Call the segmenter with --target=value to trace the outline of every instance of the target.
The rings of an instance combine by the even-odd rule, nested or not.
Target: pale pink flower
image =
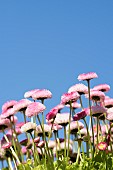
[[[113,106],[111,109],[110,107],[107,111],[107,115],[106,119],[112,122],[113,122]]]
[[[102,91],[102,92],[106,92],[110,90],[110,86],[107,84],[99,84],[101,85],[94,86],[93,90]]]
[[[7,119],[1,119],[0,117],[0,130],[3,130],[11,126],[10,121],[10,120],[6,118]]]
[[[84,110],[83,110],[80,112],[79,112],[73,116],[73,120],[75,121],[85,118],[87,116],[87,112],[85,108]]]
[[[64,107],[64,105],[63,104],[59,104],[53,108],[51,109],[57,109],[59,113],[60,113],[60,112]]]
[[[60,124],[58,125],[66,126],[69,122],[70,113],[61,113],[63,114],[57,113],[56,117],[54,121],[55,124]],[[71,122],[73,120],[71,116]]]
[[[53,149],[56,145],[56,141],[50,140],[49,140],[48,144],[48,148]]]
[[[40,141],[40,137],[36,137],[34,140],[34,143],[39,143]]]
[[[1,117],[2,119],[9,118],[15,114],[15,110],[12,108],[10,108],[5,111],[1,113]]]
[[[107,113],[107,109],[106,108],[102,106],[96,105],[97,106],[92,106],[91,108],[91,112],[92,116],[96,117],[102,115],[102,114],[106,114]],[[87,113],[90,117],[90,109],[87,109]]]
[[[8,134],[15,136],[15,134],[16,132],[16,135],[20,135],[22,133],[20,128],[15,128],[15,131],[10,129],[7,133]]]
[[[61,143],[54,147],[53,150],[54,155],[56,152],[64,151],[65,149],[68,150],[69,149],[69,152],[72,152],[73,149],[71,144],[69,144],[69,148],[68,147],[68,143],[67,141],[65,145],[65,142],[61,142]]]
[[[18,117],[16,116],[11,116],[10,121],[14,124],[16,124],[18,120]]]
[[[76,134],[79,130],[84,128],[84,124],[82,122],[78,121],[72,121],[70,124],[70,133],[72,134]],[[69,123],[66,128],[66,129],[69,134]]]
[[[61,96],[61,104],[69,104],[70,102],[74,102],[78,100],[80,96],[78,93],[79,92],[69,92],[71,93],[66,93]]]
[[[75,109],[82,107],[80,106],[82,105],[76,102],[73,102],[71,105],[72,108]],[[65,106],[70,107],[70,105],[68,104]]]
[[[104,106],[107,108],[109,108],[113,107],[113,98],[108,98],[104,100]]]
[[[4,112],[8,109],[13,107],[17,102],[18,101],[13,100],[9,100],[11,101],[8,101],[2,105],[2,112]]]
[[[32,94],[39,90],[40,89],[35,89],[33,90],[32,90],[25,92],[24,97],[27,98],[32,98]]]
[[[36,128],[36,132],[38,136],[43,136],[44,134],[43,135],[43,130],[44,130],[45,135],[48,136],[50,136],[48,135],[52,133],[51,128],[49,125],[45,124],[44,124],[43,128],[45,128],[42,130],[42,128],[39,124]]]
[[[32,94],[32,98],[35,100],[41,100],[45,99],[52,98],[52,94],[49,90],[45,89],[41,89]]]
[[[27,117],[31,117],[37,115],[45,110],[46,108],[42,103],[38,102],[34,102],[30,103],[27,107],[26,112],[25,110],[25,114]]]
[[[20,122],[16,124],[16,128],[20,128],[26,123],[24,122]]]
[[[85,128],[81,129],[80,128],[79,135],[82,137],[87,136],[87,129]]]
[[[72,92],[78,92],[80,95],[88,93],[88,87],[81,83],[77,84],[76,84],[70,87],[68,91],[69,93]]]
[[[21,128],[21,131],[24,132],[28,132],[29,133],[36,129],[36,124],[31,122],[29,122],[25,123]]]
[[[55,132],[63,128],[61,127],[63,126],[56,124],[47,124],[52,128],[53,132]]]
[[[78,76],[78,80],[81,80],[79,81],[84,80],[91,80],[89,79],[97,78],[98,77],[96,73],[94,72],[88,72],[90,73],[85,73],[81,74]]]
[[[32,103],[30,100],[26,99],[22,99],[18,101],[13,107],[14,111],[17,112],[21,112],[26,110],[27,106],[31,103]]]
[[[55,118],[57,113],[58,113],[58,109],[53,109],[55,108],[51,109],[49,113],[47,113],[46,118],[48,122],[53,122]]]
[[[45,141],[41,141],[35,145],[38,146],[36,147],[43,148],[45,145]]]
[[[90,99],[97,102],[103,102],[105,98],[105,94],[103,92],[94,90],[91,90],[90,93]],[[88,99],[89,95],[88,94],[85,95]]]

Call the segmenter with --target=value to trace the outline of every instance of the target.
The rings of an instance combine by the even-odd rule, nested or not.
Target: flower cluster
[[[16,170],[20,164],[24,164],[29,158],[32,162],[32,168],[40,164],[43,159],[45,163],[49,162],[52,168],[54,160],[61,160],[66,157],[69,161],[69,163],[81,161],[85,154],[89,158],[93,159],[98,152],[104,152],[107,154],[112,152],[113,144],[113,98],[106,96],[106,92],[110,91],[110,86],[106,84],[101,84],[91,88],[90,83],[93,79],[98,77],[96,73],[91,72],[78,75],[78,80],[82,81],[86,81],[87,85],[80,83],[76,84],[72,86],[61,96],[61,100],[58,105],[54,106],[49,112],[45,114],[46,108],[44,101],[48,99],[52,98],[52,94],[49,90],[45,89],[34,89],[24,93],[24,98],[18,101],[12,100],[7,102],[3,104],[2,109],[0,116],[0,131],[1,135],[0,144],[0,159],[2,163],[6,160],[8,168],[12,170],[14,166]],[[83,97],[88,100],[89,105],[84,108]],[[23,117],[23,122],[18,121],[20,113]],[[87,146],[82,150],[84,142]],[[68,111],[64,111],[65,108]]]

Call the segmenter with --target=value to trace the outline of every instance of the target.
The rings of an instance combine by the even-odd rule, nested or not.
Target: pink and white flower
[[[68,91],[69,93],[72,92],[78,92],[80,95],[88,93],[88,87],[81,83],[77,84],[76,84],[70,87]]]
[[[61,96],[61,104],[69,104],[70,102],[74,102],[78,100],[80,96],[78,93],[79,92],[69,92],[71,93],[66,93]]]
[[[32,94],[32,98],[35,100],[41,100],[45,99],[52,98],[52,94],[49,90],[45,89],[42,89],[38,90],[34,93]]]
[[[88,72],[90,73],[85,73],[81,74],[78,76],[78,80],[81,80],[79,81],[84,80],[90,80],[94,78],[97,78],[98,77],[96,73],[94,72]]]
[[[8,101],[2,105],[2,112],[4,112],[10,108],[11,108],[18,102],[14,100],[9,100],[11,101]]]
[[[30,100],[26,99],[22,99],[18,101],[13,107],[14,111],[17,112],[21,112],[26,110],[27,106],[31,103],[32,103]]]
[[[102,91],[102,92],[106,92],[110,90],[110,86],[107,84],[99,84],[101,85],[94,86],[93,90]]]
[[[37,115],[42,112],[46,109],[45,105],[41,104],[43,103],[37,102],[33,102],[28,105],[26,111],[25,109],[25,114],[27,117],[31,117]]]

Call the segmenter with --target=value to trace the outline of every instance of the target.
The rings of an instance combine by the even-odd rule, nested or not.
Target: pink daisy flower
[[[97,146],[98,149],[102,151],[107,149],[107,143],[105,142],[100,142]]]
[[[27,98],[32,98],[32,94],[38,91],[40,89],[35,89],[33,90],[32,90],[25,92],[24,97]]]
[[[9,142],[7,143],[2,145],[2,148],[5,149],[9,149],[11,146],[11,142]]]
[[[58,125],[66,126],[69,122],[70,113],[61,113],[63,114],[57,113],[56,117],[54,121],[55,124],[60,124]],[[73,120],[71,116],[71,122]]]
[[[26,123],[24,122],[20,122],[16,124],[16,128],[20,128]]]
[[[14,111],[17,112],[21,112],[26,110],[27,106],[31,103],[32,103],[30,100],[26,99],[22,99],[18,101],[13,107]]]
[[[81,107],[81,104],[77,103],[78,102],[73,102],[71,105],[73,109],[77,109]],[[70,105],[68,104],[65,106],[70,107]]]
[[[53,132],[57,132],[58,130],[62,129],[62,126],[57,124],[50,124],[48,125],[52,128]]]
[[[31,122],[29,122],[25,123],[21,128],[22,133],[23,132],[27,132],[30,133],[34,130],[36,129],[36,124]]]
[[[53,122],[55,118],[57,113],[58,113],[58,109],[54,109],[54,108],[51,110],[50,111],[46,116],[47,121],[49,122]]]
[[[88,87],[81,83],[77,84],[76,84],[69,88],[68,93],[73,92],[78,92],[80,95],[88,93]]]
[[[107,115],[106,119],[112,122],[113,122],[113,106],[111,109],[110,107],[107,111]]]
[[[2,119],[9,118],[15,114],[15,110],[12,108],[10,108],[5,111],[1,113],[1,117]]]
[[[101,85],[94,86],[93,90],[102,91],[102,92],[106,92],[110,90],[110,86],[106,84],[99,84]]]
[[[73,116],[73,120],[75,121],[85,118],[87,115],[87,111],[85,109],[83,110],[80,112],[79,112]]]
[[[48,135],[52,133],[51,131],[51,127],[49,125],[45,124],[44,125],[44,131],[46,136],[50,136]],[[42,128],[39,124],[36,128],[36,132],[38,136],[43,136],[44,135],[42,129]]]
[[[0,130],[3,130],[11,126],[10,121],[10,120],[6,118],[7,119],[1,119],[0,117]]]
[[[53,108],[53,109],[57,109],[59,113],[60,113],[60,112],[64,107],[64,105],[62,104],[58,104],[58,105]]]
[[[78,121],[72,121],[70,124],[70,133],[72,134],[76,134],[78,131],[79,130],[84,128],[84,124],[82,122]],[[68,124],[66,128],[67,132],[69,132],[69,126]]]
[[[11,101],[8,101],[2,105],[2,112],[4,112],[10,108],[11,108],[18,102],[14,100],[9,100]]]
[[[27,146],[28,142],[28,139],[27,138],[22,140],[21,139],[20,144],[23,146]]]
[[[32,94],[32,98],[35,100],[41,100],[45,99],[52,98],[52,94],[49,90],[45,89],[40,89],[42,90],[39,90]]]
[[[90,99],[97,102],[103,102],[105,98],[105,94],[103,92],[94,90],[91,90],[90,93]],[[88,94],[85,95],[87,99],[89,96]]]
[[[27,107],[26,112],[25,110],[25,114],[27,117],[31,117],[40,113],[44,111],[46,108],[42,103],[37,102],[34,102],[30,103]]]
[[[79,81],[84,80],[91,80],[89,79],[97,78],[98,77],[96,73],[94,72],[88,72],[90,73],[85,73],[81,74],[78,76],[78,80],[81,80]]]
[[[79,96],[78,92],[69,92],[71,93],[66,93],[61,96],[61,104],[69,104],[71,102],[69,101],[74,102],[78,100],[80,96]]]
[[[97,105],[96,106],[92,106],[91,108],[92,116],[97,117],[103,114],[106,114],[107,113],[107,109],[101,106]],[[87,109],[87,113],[90,117],[90,109]]]
[[[109,98],[104,100],[104,105],[106,108],[110,108],[113,107],[113,98]]]
[[[48,144],[48,148],[52,149],[56,146],[56,142],[52,140],[49,140]]]

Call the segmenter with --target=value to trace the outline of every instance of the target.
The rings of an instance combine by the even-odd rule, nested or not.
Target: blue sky
[[[47,108],[46,113],[53,107],[58,104],[59,104],[61,95],[66,92],[70,86],[80,82],[77,79],[79,74],[92,71],[97,73],[99,77],[98,79],[92,80],[91,86],[103,83],[107,83],[112,87],[108,95],[113,98],[113,25],[113,1],[100,0],[98,1],[90,0],[84,1],[70,0],[72,1],[63,0],[55,1],[51,0],[39,1],[35,0],[13,1],[15,0],[7,1],[5,0],[0,2],[0,81],[0,108],[6,101],[14,99],[18,100],[22,99],[25,92],[32,89],[39,88],[47,88],[53,93],[53,97],[51,100],[47,100],[46,104]]]
[[[60,96],[72,85],[78,83],[77,76],[82,73],[93,71],[98,74],[99,78],[92,81],[92,86],[102,83],[106,83],[111,86],[111,90],[108,94],[112,97],[113,93],[113,83],[112,79],[113,71],[113,10],[113,0],[107,1],[103,0],[97,1],[92,0],[82,1],[63,1],[65,0],[57,1],[38,1],[36,0],[32,1],[28,0],[20,1],[13,1],[0,1],[0,62],[1,60],[0,69],[0,77],[1,81],[0,88],[0,107],[5,102],[12,99],[19,100],[23,98],[24,92],[36,88],[48,88],[53,94],[53,98],[46,103],[48,110],[60,102]]]

